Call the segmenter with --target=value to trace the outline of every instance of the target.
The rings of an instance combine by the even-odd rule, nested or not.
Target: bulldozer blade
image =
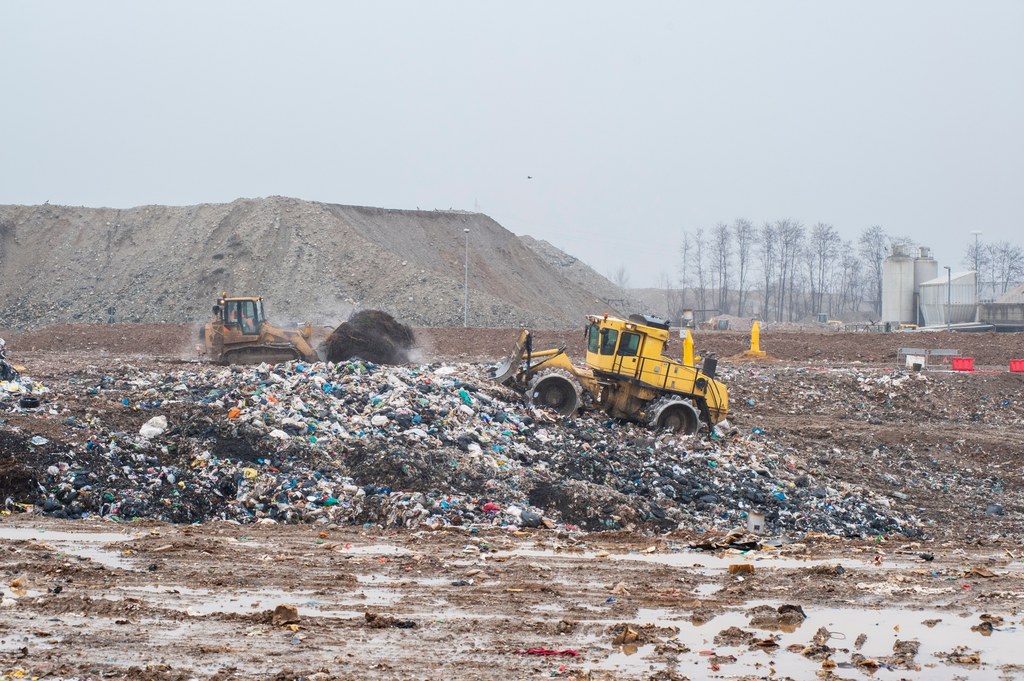
[[[526,350],[527,343],[529,338],[529,331],[522,330],[516,342],[510,355],[504,362],[494,369],[494,373],[491,379],[500,384],[504,384],[512,378],[518,370],[519,364]]]

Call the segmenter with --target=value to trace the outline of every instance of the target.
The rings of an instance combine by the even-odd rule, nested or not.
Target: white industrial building
[[[939,267],[929,248],[919,247],[916,257],[910,257],[902,245],[894,245],[892,254],[883,261],[882,312],[882,321],[896,328],[901,324],[911,324],[919,326],[943,326],[949,324],[970,324],[978,321],[978,297],[977,272],[971,271],[939,274]]]
[[[919,283],[919,302],[921,315],[926,326],[934,326],[950,324],[965,324],[977,321],[978,307],[977,284],[977,273],[973,271],[952,273]]]

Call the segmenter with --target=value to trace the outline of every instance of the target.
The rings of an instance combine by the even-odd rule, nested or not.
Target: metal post
[[[468,284],[469,266],[468,262],[469,250],[469,228],[464,228],[465,238],[465,269],[464,292],[464,328],[468,328]]]
[[[947,270],[947,294],[946,317],[946,321],[947,331],[949,331],[951,322],[950,320],[951,308],[951,269],[948,265],[943,267]]]
[[[976,280],[976,298],[980,289],[980,274],[979,270],[980,264],[980,253],[979,236],[983,233],[979,230],[972,230],[971,232],[975,237],[974,266],[974,270],[976,273],[975,282]]]

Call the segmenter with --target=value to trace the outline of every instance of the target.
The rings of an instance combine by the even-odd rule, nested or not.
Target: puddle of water
[[[795,678],[814,678],[822,663],[786,650],[788,645],[808,645],[816,631],[823,626],[832,635],[827,646],[851,651],[833,653],[832,660],[841,665],[850,663],[852,651],[873,659],[892,656],[895,641],[917,641],[921,644],[915,661],[922,671],[878,669],[878,679],[892,673],[903,679],[951,681],[958,679],[1002,679],[999,666],[1020,663],[1020,654],[1014,643],[1023,629],[1019,618],[1003,614],[1004,622],[987,636],[970,628],[980,623],[980,614],[962,617],[955,613],[926,610],[916,611],[892,608],[879,610],[859,609],[837,609],[807,610],[808,619],[791,631],[772,631],[751,627],[744,611],[729,611],[698,627],[669,610],[657,609],[640,609],[633,621],[680,629],[677,640],[693,650],[675,669],[683,674],[694,673],[693,655],[703,651],[735,656],[737,662],[722,665],[720,673],[734,676],[762,674],[770,660],[777,675]],[[593,668],[635,674],[645,671],[651,666],[673,666],[671,661],[650,659],[650,652],[642,645],[637,654],[629,655],[617,649]],[[758,639],[776,636],[779,647],[773,651],[750,650],[748,646],[715,645],[714,637],[728,627],[736,627],[755,634]],[[950,665],[935,654],[952,651],[959,645],[980,654],[981,666]],[[840,667],[832,670],[837,678],[864,679],[866,671]],[[855,641],[863,633],[867,637],[861,649],[855,651]]]
[[[616,554],[608,557],[613,560],[646,562],[680,567],[700,569],[707,571],[725,571],[731,565],[741,563],[750,563],[757,569],[790,569],[840,564],[859,567],[873,567],[877,569],[886,569],[918,567],[919,563],[888,558],[881,566],[872,566],[870,558],[814,559],[805,559],[753,552],[733,555],[688,551],[644,554]]]
[[[595,552],[563,552],[547,549],[521,547],[514,550],[495,552],[496,557],[542,557],[569,560],[609,560],[646,562],[702,570],[708,573],[727,570],[730,564],[751,563],[758,569],[781,568],[798,568],[840,564],[857,567],[872,567],[876,569],[902,569],[920,567],[920,562],[899,559],[889,556],[881,566],[873,566],[870,556],[838,559],[802,558],[779,556],[769,552],[750,552],[742,554],[720,554],[690,550],[638,553],[612,554],[599,558]]]
[[[108,545],[115,543],[133,541],[137,536],[128,534],[93,532],[54,532],[32,528],[0,527],[0,540],[23,541],[34,542],[38,545],[48,547],[59,553],[87,559],[111,568],[129,570],[134,569],[133,565],[114,548]]]
[[[431,587],[448,586],[458,578],[429,577],[409,577],[399,578],[380,575],[360,575],[356,577],[359,584],[377,584],[396,585],[407,584],[411,586],[427,586]]]
[[[53,542],[52,547],[58,552],[73,556],[82,557],[110,568],[126,570],[134,570],[138,569],[127,559],[113,549],[100,546],[81,545],[70,542]]]
[[[199,616],[220,613],[245,614],[272,609],[281,604],[295,605],[299,610],[312,616],[337,617],[362,616],[362,611],[350,610],[346,608],[370,606],[374,607],[393,606],[401,599],[401,595],[385,588],[365,587],[357,591],[345,592],[343,603],[322,601],[322,596],[306,591],[292,591],[288,592],[266,589],[227,594],[203,589],[194,589],[182,586],[163,585],[122,587],[121,591],[146,593],[148,605],[183,611]],[[334,605],[341,605],[347,609],[331,610]]]
[[[640,646],[632,645],[616,646],[614,651],[606,658],[588,668],[599,671],[617,671],[634,670],[638,672],[660,664],[649,659],[655,648],[655,644],[645,644]]]
[[[533,612],[543,613],[550,612],[565,612],[565,606],[558,603],[542,603],[531,606],[530,609]]]
[[[412,553],[407,548],[390,545],[371,545],[357,546],[353,545],[338,550],[339,553],[353,555],[404,555]]]
[[[0,607],[10,607],[14,605],[17,599],[24,598],[34,598],[44,595],[44,591],[30,589],[14,588],[5,585],[0,591]]]
[[[0,539],[9,540],[41,540],[48,543],[53,542],[107,543],[133,540],[137,537],[131,534],[117,533],[48,531],[43,529],[12,527],[0,527]]]
[[[720,584],[710,583],[700,583],[693,591],[694,595],[698,597],[707,597],[715,594],[722,590],[724,586]]]

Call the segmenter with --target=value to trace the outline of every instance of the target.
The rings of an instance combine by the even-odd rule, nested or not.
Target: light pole
[[[948,265],[943,268],[947,270],[947,293],[946,316],[946,321],[947,331],[951,330],[950,329],[951,293],[951,269]]]
[[[468,285],[469,265],[468,261],[469,251],[469,228],[464,228],[465,240],[465,268],[464,291],[464,328],[468,328]]]
[[[979,237],[983,232],[979,230],[972,230],[970,233],[975,236],[974,264],[974,269],[977,273],[979,266]]]
[[[980,289],[980,275],[979,268],[980,264],[979,237],[982,233],[980,230],[973,230],[969,232],[975,236],[974,265],[976,288],[976,296],[977,294],[977,290]]]

